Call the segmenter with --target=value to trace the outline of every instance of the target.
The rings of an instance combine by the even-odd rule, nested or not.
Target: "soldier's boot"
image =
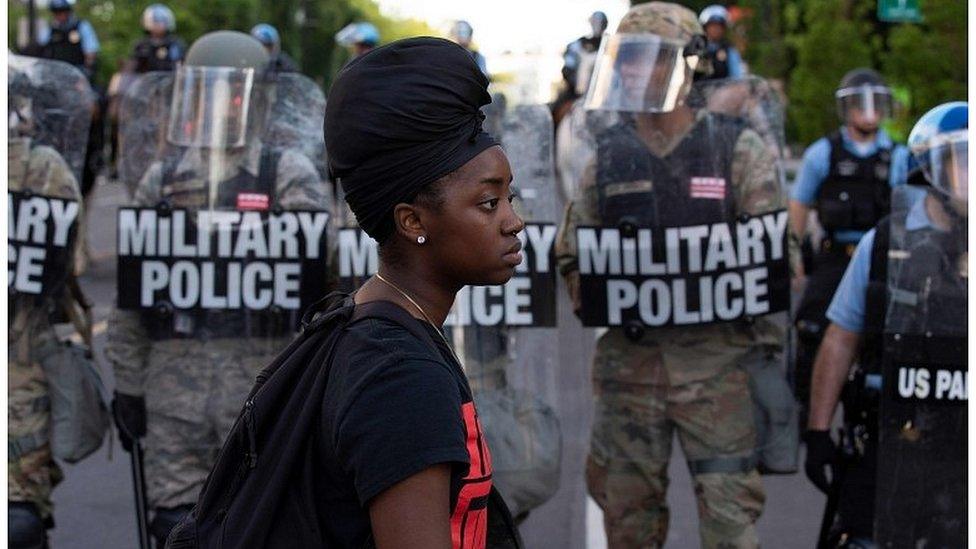
[[[162,549],[165,545],[170,532],[191,509],[193,505],[188,504],[175,507],[159,507],[155,508],[154,517],[150,523],[149,528],[151,534],[156,541],[157,548]]]
[[[46,527],[34,504],[26,502],[9,502],[8,511],[8,548],[13,549],[47,549]]]

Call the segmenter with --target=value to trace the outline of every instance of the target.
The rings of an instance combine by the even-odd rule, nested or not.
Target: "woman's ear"
[[[394,209],[394,220],[396,231],[410,242],[417,242],[419,237],[428,238],[427,230],[421,218],[422,212],[417,206],[404,203],[398,203]]]

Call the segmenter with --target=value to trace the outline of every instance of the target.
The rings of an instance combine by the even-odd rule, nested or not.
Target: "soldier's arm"
[[[556,263],[558,269],[565,279],[575,309],[579,309],[579,279],[576,234],[576,227],[583,225],[598,225],[598,219],[595,196],[595,179],[596,165],[594,160],[585,168],[579,185],[580,195],[568,202],[558,231],[555,245]]]
[[[113,309],[108,320],[105,354],[113,368],[116,381],[116,391],[130,395],[144,395],[145,371],[151,343],[138,311]]]
[[[737,214],[755,215],[780,209],[786,208],[786,197],[783,185],[778,176],[776,155],[755,131],[747,129],[740,134],[734,149],[732,169],[732,182]],[[787,238],[791,274],[798,275],[802,273],[802,263],[799,242],[792,238]]]

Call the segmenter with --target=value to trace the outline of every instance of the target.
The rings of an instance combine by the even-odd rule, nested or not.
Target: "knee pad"
[[[46,528],[35,505],[31,503],[21,502],[10,502],[8,508],[8,548],[13,549],[43,549],[47,547],[46,540]]]
[[[155,508],[154,516],[149,525],[150,534],[156,539],[159,547],[165,546],[166,541],[172,529],[176,526],[186,513],[192,509],[193,505],[189,504],[170,508],[162,507]]]

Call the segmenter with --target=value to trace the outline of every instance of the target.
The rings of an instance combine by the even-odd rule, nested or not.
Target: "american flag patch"
[[[242,211],[255,210],[264,211],[269,209],[269,197],[267,194],[259,193],[239,193],[237,196],[237,210]]]
[[[724,200],[726,195],[726,179],[719,177],[692,177],[690,180],[690,194],[691,198],[713,199],[718,200]]]

